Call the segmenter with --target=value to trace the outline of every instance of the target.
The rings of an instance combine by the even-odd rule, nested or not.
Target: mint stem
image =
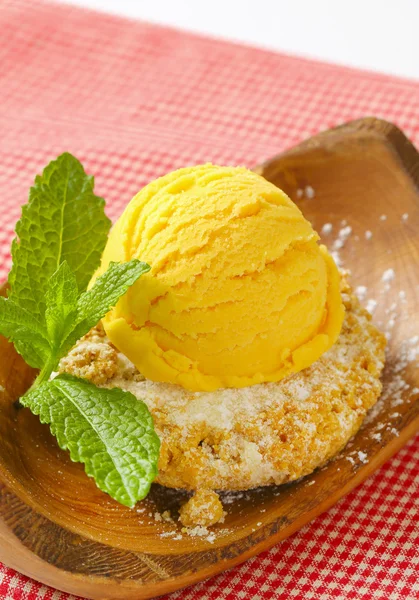
[[[49,380],[50,376],[54,370],[56,366],[56,360],[53,355],[45,364],[32,385],[29,389],[28,392],[32,391],[45,381]]]

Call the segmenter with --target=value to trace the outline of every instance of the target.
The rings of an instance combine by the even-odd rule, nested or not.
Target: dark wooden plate
[[[14,401],[26,390],[34,375],[5,340],[0,341],[0,407],[0,559],[9,566],[58,589],[94,599],[144,599],[169,592],[211,576],[237,564],[284,539],[331,506],[390,458],[419,429],[419,400],[407,392],[401,393],[395,418],[391,389],[394,379],[393,367],[401,351],[403,340],[419,332],[419,155],[400,130],[388,123],[371,118],[358,121],[321,134],[256,168],[258,172],[281,187],[298,202],[317,228],[327,221],[339,228],[343,219],[348,220],[359,237],[357,243],[346,244],[341,253],[352,270],[354,284],[367,283],[370,297],[381,297],[375,316],[382,321],[399,291],[405,292],[404,314],[409,318],[398,320],[393,330],[384,382],[387,397],[352,442],[334,461],[305,479],[285,486],[253,491],[229,506],[226,522],[215,528],[215,541],[183,535],[181,539],[173,539],[174,524],[154,521],[154,512],[179,505],[179,496],[156,486],[147,500],[132,511],[119,505],[98,490],[79,465],[71,462],[66,453],[59,450],[48,429],[25,409],[18,409]],[[394,268],[396,275],[390,291],[382,294],[382,273],[389,267]],[[419,386],[419,370],[412,365],[402,374],[411,386]],[[308,185],[315,189],[315,198],[299,199],[300,191]],[[365,230],[373,230],[373,240],[364,240]],[[409,213],[408,222],[401,219],[402,213]],[[387,215],[387,221],[379,221],[382,213]]]

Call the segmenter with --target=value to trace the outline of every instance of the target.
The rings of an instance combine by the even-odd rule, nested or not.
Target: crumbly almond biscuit
[[[341,334],[334,346],[315,363],[303,371],[276,383],[267,383],[239,389],[221,389],[211,392],[190,392],[178,386],[144,380],[127,360],[123,361],[105,336],[94,342],[102,348],[94,353],[83,339],[61,363],[61,370],[85,377],[108,387],[117,386],[130,391],[146,402],[152,414],[156,430],[162,442],[157,482],[169,487],[190,489],[242,490],[294,480],[306,475],[325,463],[342,449],[359,428],[368,410],[375,404],[381,393],[380,375],[384,365],[385,338],[371,322],[371,316],[360,305],[343,276],[341,287],[346,313]]]

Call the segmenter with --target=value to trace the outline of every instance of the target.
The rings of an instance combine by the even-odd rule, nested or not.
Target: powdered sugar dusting
[[[358,451],[358,457],[361,462],[365,464],[368,462],[368,458],[367,454],[361,451]]]
[[[370,438],[379,443],[384,442],[384,436],[398,436],[398,430],[394,423],[403,418],[403,414],[397,410],[389,411],[388,409],[405,406],[414,400],[419,393],[419,388],[410,386],[412,369],[419,369],[419,335],[415,332],[408,338],[401,342],[399,341],[400,329],[397,325],[411,319],[408,310],[409,303],[406,290],[394,290],[393,302],[388,299],[397,280],[397,273],[390,264],[382,273],[376,294],[376,298],[368,298],[368,287],[364,285],[359,285],[355,288],[355,292],[370,314],[378,313],[378,324],[384,331],[386,339],[390,342],[397,337],[397,350],[392,349],[391,345],[387,352],[387,360],[384,378],[385,382],[384,390],[379,401],[369,412],[364,422],[365,426],[375,425],[370,433]],[[349,240],[347,233],[349,225],[345,224],[345,229],[340,231],[335,241],[330,244],[331,252],[340,267],[344,264],[339,252]],[[362,463],[368,460],[367,456],[361,451],[351,453],[345,458],[354,465],[358,461]],[[373,231],[367,230],[364,235],[366,240],[373,240]],[[409,215],[405,213],[400,216],[400,220],[404,223],[408,223]],[[381,223],[387,222],[387,215],[383,214],[378,218]],[[352,235],[353,243],[360,240],[360,235]],[[419,327],[415,320],[411,320],[412,328]],[[379,420],[380,414],[386,415],[384,421]],[[388,247],[387,254],[392,255],[392,250]]]
[[[385,270],[382,276],[382,282],[387,283],[388,283],[394,280],[395,276],[395,274],[394,269],[390,268],[386,270]]]
[[[315,192],[314,188],[310,185],[306,185],[304,188],[300,188],[296,190],[296,195],[297,199],[301,199],[304,198],[309,199],[313,199],[315,196]]]
[[[315,191],[313,187],[309,185],[308,184],[305,188],[305,195],[307,199],[313,199],[315,196]]]
[[[357,286],[355,290],[355,293],[357,296],[361,301],[365,299],[367,294],[368,288],[365,286]]]
[[[366,305],[366,310],[371,314],[373,314],[378,304],[376,300],[374,299],[369,299]]]

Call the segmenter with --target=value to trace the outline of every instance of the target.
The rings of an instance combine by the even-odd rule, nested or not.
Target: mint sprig
[[[156,475],[160,442],[154,431],[151,416],[146,405],[131,394],[118,389],[102,389],[84,380],[62,375],[50,381],[51,374],[58,366],[59,361],[83,335],[96,325],[139,278],[150,269],[149,265],[135,259],[125,263],[112,263],[86,292],[87,285],[99,264],[101,253],[106,243],[110,223],[104,212],[104,201],[93,193],[93,178],[86,175],[80,162],[69,154],[63,154],[45,168],[42,176],[37,177],[16,228],[17,236],[12,245],[13,266],[9,278],[10,290],[8,299],[0,298],[0,333],[9,338],[28,364],[40,370],[38,377],[20,403],[39,416],[43,423],[48,423],[61,448],[68,449],[73,460],[84,463],[86,473],[94,478],[98,487],[123,504],[131,507],[146,495]]]

